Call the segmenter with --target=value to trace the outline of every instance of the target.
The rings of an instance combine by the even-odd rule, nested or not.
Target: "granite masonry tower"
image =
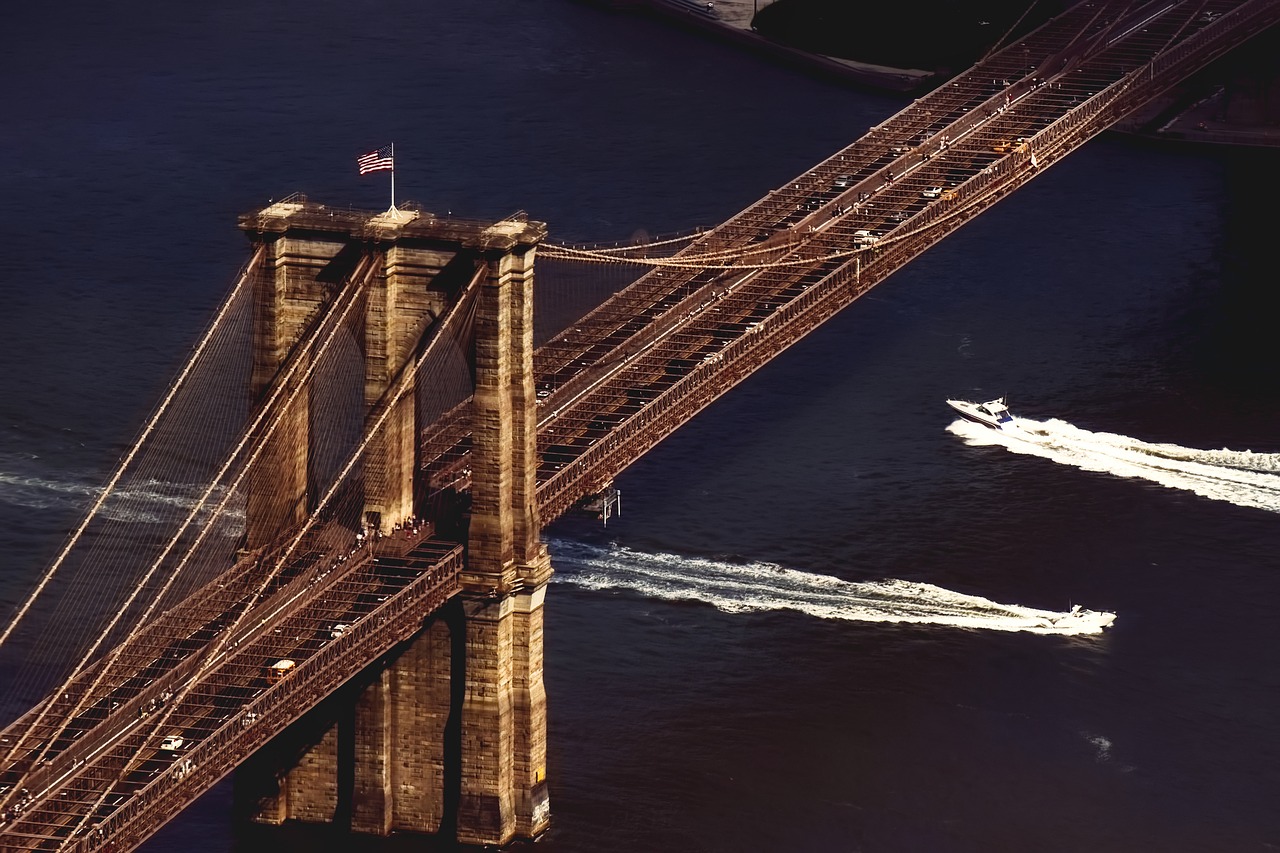
[[[425,336],[447,317],[464,291],[474,300],[469,518],[463,589],[408,642],[378,659],[360,676],[326,699],[237,771],[238,806],[258,823],[332,823],[380,836],[399,830],[445,835],[470,844],[497,844],[538,835],[549,823],[546,771],[546,700],[543,682],[543,606],[551,568],[536,505],[536,404],[533,374],[533,260],[546,226],[517,217],[492,224],[443,219],[418,211],[361,212],[333,209],[295,197],[241,217],[240,226],[265,255],[255,282],[254,391],[261,396],[304,333],[323,312],[339,308],[348,281],[366,281],[353,336],[363,358],[365,412],[375,412],[417,356]],[[270,487],[250,488],[246,523],[249,548],[272,541],[279,531],[302,520],[318,500],[308,489],[317,404],[304,392],[285,415],[285,440],[273,442]],[[365,456],[362,518],[385,533],[417,514],[419,425],[414,394],[405,394]]]

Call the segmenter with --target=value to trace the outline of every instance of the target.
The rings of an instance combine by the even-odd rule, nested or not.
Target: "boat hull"
[[[993,429],[1005,431],[1017,428],[1016,421],[1004,405],[1002,400],[983,403],[976,403],[959,400],[946,400],[946,403],[962,417],[970,421]]]

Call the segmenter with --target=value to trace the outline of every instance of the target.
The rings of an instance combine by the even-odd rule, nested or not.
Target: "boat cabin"
[[[978,413],[988,416],[998,423],[1005,423],[1013,420],[1012,416],[1007,407],[1002,401],[990,401],[990,402],[979,404],[976,408]]]

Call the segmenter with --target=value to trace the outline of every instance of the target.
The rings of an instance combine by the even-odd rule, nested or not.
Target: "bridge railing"
[[[422,622],[459,590],[458,576],[463,564],[463,546],[456,546],[433,567],[297,666],[289,676],[266,690],[183,756],[170,772],[157,776],[108,817],[86,829],[72,850],[93,851],[108,840],[127,848],[139,843],[174,814],[235,768],[238,764],[314,706],[316,702],[368,666],[370,661],[421,630]]]

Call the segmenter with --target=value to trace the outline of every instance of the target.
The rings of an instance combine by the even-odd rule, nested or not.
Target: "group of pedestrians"
[[[30,791],[26,788],[22,788],[18,793],[18,798],[10,807],[0,812],[0,826],[6,824],[10,820],[19,816],[31,802],[32,798]]]

